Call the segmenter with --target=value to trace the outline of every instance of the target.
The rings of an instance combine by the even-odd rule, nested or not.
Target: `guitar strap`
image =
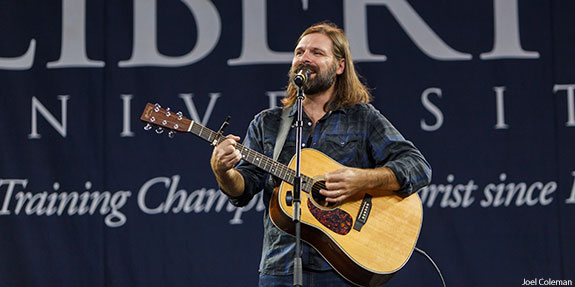
[[[277,136],[276,141],[274,148],[273,159],[275,161],[277,161],[280,153],[284,145],[292,122],[290,119],[289,115],[291,111],[291,109],[289,108],[285,108],[285,106],[282,110],[281,121]]]
[[[280,126],[277,134],[275,146],[274,145],[273,160],[276,161],[279,157],[279,155],[285,143],[291,125],[291,121],[289,116],[291,109],[289,108],[283,108],[282,111]],[[282,181],[274,176],[269,176],[269,184],[274,187],[278,186]]]

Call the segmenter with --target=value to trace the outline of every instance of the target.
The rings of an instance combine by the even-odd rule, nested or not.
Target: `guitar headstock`
[[[183,132],[189,132],[188,128],[189,129],[192,123],[192,121],[183,116],[182,112],[173,113],[169,108],[162,108],[159,104],[155,104],[147,103],[147,104],[141,116],[141,120],[148,124],[143,128],[146,130],[150,130],[153,126],[157,126],[156,133],[160,134],[163,133],[164,129],[168,129],[170,131],[168,135],[172,138],[176,131]]]

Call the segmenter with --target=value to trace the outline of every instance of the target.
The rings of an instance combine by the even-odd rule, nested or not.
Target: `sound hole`
[[[313,200],[318,206],[327,207],[332,207],[336,205],[335,203],[326,201],[326,197],[324,195],[320,194],[320,190],[322,189],[327,190],[327,189],[325,185],[325,180],[317,180],[312,186],[312,190],[311,195]]]

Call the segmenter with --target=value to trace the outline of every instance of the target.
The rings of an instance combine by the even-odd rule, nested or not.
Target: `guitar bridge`
[[[372,204],[371,202],[372,196],[366,193],[362,202],[353,228],[358,231],[361,231],[362,227],[366,223],[369,216],[371,210]]]

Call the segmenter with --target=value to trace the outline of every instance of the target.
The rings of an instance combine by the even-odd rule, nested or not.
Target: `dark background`
[[[227,132],[243,136],[254,113],[271,106],[268,93],[285,88],[291,55],[279,56],[274,63],[265,62],[274,56],[258,55],[259,63],[233,64],[242,54],[252,43],[267,43],[270,51],[291,53],[301,32],[318,21],[331,20],[344,29],[353,25],[366,28],[369,53],[387,56],[385,62],[360,56],[356,34],[349,36],[357,68],[373,91],[375,105],[424,154],[433,167],[433,184],[420,192],[424,207],[424,221],[417,245],[432,256],[441,269],[449,286],[519,286],[528,278],[575,279],[574,202],[566,200],[575,192],[575,124],[569,120],[569,95],[561,85],[575,85],[574,1],[281,1],[247,0],[242,1],[142,0],[128,1],[64,0],[60,1],[0,0],[0,206],[4,212],[0,212],[0,286],[256,286],[261,244],[261,205],[254,204],[241,215],[224,201],[207,207],[207,190],[217,191],[217,184],[209,169],[210,145],[192,135],[179,134],[173,139],[144,131],[138,118],[146,102],[157,102],[194,118],[183,97],[189,94],[201,121],[212,98],[216,100],[204,124],[216,130],[228,114],[233,118]],[[159,63],[124,66],[141,44],[135,43],[136,2],[155,12],[157,52],[173,59],[187,55],[206,37],[217,34],[217,41],[193,62],[172,65]],[[66,209],[59,214],[46,215],[36,212],[41,196],[131,192],[119,211],[127,220],[115,228],[105,221],[111,210],[99,208],[82,214]],[[468,59],[447,59],[427,54],[400,23],[417,24],[388,2],[408,5],[442,42],[456,52],[469,55]],[[496,4],[504,2],[517,10],[499,8],[503,19],[517,19],[518,31],[506,34],[519,36],[521,48],[532,56],[509,55],[487,60],[481,54],[491,52],[496,44]],[[390,282],[390,286],[441,286],[436,273],[424,258],[416,254]],[[144,201],[150,209],[165,203],[171,182],[197,204],[196,209],[150,213],[143,210],[138,200],[146,181],[165,180],[149,189]],[[55,67],[50,65],[62,57],[64,30],[79,30],[70,39],[89,60],[100,62],[95,67],[83,64]],[[496,87],[504,87],[505,128],[498,128]],[[432,132],[421,126],[437,124],[437,114],[423,103],[422,94],[435,87],[428,99],[442,115],[442,124]],[[11,67],[9,62],[25,54],[33,41],[33,61],[29,66]],[[39,109],[39,103],[61,126],[66,115],[66,132],[64,137]],[[464,191],[457,184],[474,186],[469,195],[474,201],[463,206]],[[75,21],[63,28],[63,18],[83,15],[84,28]],[[268,32],[253,39],[247,36],[254,31],[251,27],[264,27]],[[198,25],[197,15],[203,15],[219,25]],[[427,34],[418,38],[428,48],[433,38]],[[365,14],[352,14],[350,7],[366,7]],[[126,116],[132,134],[122,135]],[[493,202],[498,192],[507,203]],[[549,194],[540,196],[543,185],[550,188]],[[530,205],[520,200],[527,195],[534,201]],[[152,38],[151,29],[139,29]],[[39,138],[32,135],[35,124]]]

